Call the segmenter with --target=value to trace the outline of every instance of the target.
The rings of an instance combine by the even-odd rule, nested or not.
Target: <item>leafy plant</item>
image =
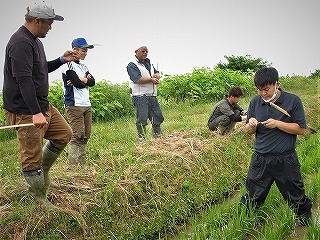
[[[5,121],[4,112],[1,108],[0,115],[0,125],[4,125]],[[1,93],[0,96],[0,105],[2,109],[3,103],[3,98]]]
[[[253,72],[244,73],[227,69],[221,69],[217,68],[213,70],[208,68],[203,67],[201,68],[195,68],[192,72],[181,75],[172,75],[174,76],[166,75],[159,86],[159,95],[163,98],[167,100],[181,101],[190,100],[194,102],[210,102],[219,100],[226,94],[231,87],[240,86],[245,93],[252,93],[254,88],[252,83],[253,81]]]
[[[310,74],[309,78],[320,78],[320,69],[316,69],[313,73]]]
[[[216,67],[222,69],[228,69],[236,71],[247,72],[254,71],[254,72],[263,67],[270,66],[271,64],[261,58],[254,58],[250,55],[240,56],[236,56],[233,55],[229,56],[223,56],[227,59],[228,63],[223,63],[220,61],[217,65]]]
[[[129,92],[129,88],[127,83],[117,84],[112,84],[108,81],[101,81],[96,83],[94,87],[90,88],[90,99],[92,106],[93,121],[107,121],[114,120],[121,117],[130,116],[134,114],[134,110],[131,98]],[[63,89],[62,82],[55,82],[50,88],[48,99],[63,115],[65,111],[64,106],[64,102]]]

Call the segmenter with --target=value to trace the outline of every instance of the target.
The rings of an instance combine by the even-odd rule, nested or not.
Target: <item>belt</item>
[[[295,152],[295,149],[291,150],[289,150],[284,152],[278,153],[263,153],[255,152],[258,154],[264,156],[275,156],[286,155],[291,154]]]
[[[133,97],[138,97],[147,96],[151,96],[156,97],[156,95],[150,94],[143,94],[141,95],[133,95]]]

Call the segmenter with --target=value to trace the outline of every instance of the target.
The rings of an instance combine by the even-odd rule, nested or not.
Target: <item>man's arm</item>
[[[231,115],[227,117],[229,117],[231,121],[235,122],[239,122],[243,121],[247,119],[247,116],[245,115],[241,116],[234,114]]]
[[[155,84],[159,84],[160,81],[159,80],[155,75],[158,75],[160,79],[160,77],[159,73],[155,73],[152,77],[142,77],[141,74],[140,70],[138,68],[134,63],[130,62],[127,67],[127,71],[130,78],[134,83],[143,84],[151,82]]]
[[[155,77],[142,77],[135,83],[143,84],[151,82],[154,84],[156,84],[156,85],[160,83],[159,79]]]
[[[67,70],[66,73],[67,79],[71,81],[72,85],[76,87],[77,88],[85,88],[86,86],[86,84],[82,81],[74,70]]]
[[[262,123],[268,128],[277,128],[287,133],[297,135],[303,135],[307,129],[300,127],[300,125],[296,123],[290,123],[277,120],[271,118],[267,120]]]
[[[67,62],[73,61],[77,59],[78,53],[71,50],[68,50],[60,57],[54,60],[50,61],[47,62],[48,66],[48,72],[50,73],[57,69],[63,64]]]
[[[18,83],[19,89],[22,96],[22,97],[29,108],[31,112],[32,115],[37,113],[41,112],[41,110],[36,94],[35,88],[32,77],[28,77],[24,76],[26,77],[18,77],[16,78]]]

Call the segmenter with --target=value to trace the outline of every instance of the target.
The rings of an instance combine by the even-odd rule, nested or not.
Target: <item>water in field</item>
[[[306,239],[305,236],[306,231],[306,227],[304,227],[297,225],[292,233],[287,239],[288,240],[301,240]],[[319,226],[320,224],[320,218],[319,214],[320,208],[320,204],[319,206],[320,199],[317,199],[319,200],[315,201],[312,208],[313,220],[315,223],[315,224]]]
[[[307,227],[300,226],[297,222],[293,231],[286,239],[289,240],[302,240],[307,239],[306,232]],[[177,236],[173,237],[168,237],[164,239],[167,239],[175,240],[186,239],[193,239],[193,235],[192,228],[191,224],[188,225],[184,227],[186,228],[184,229],[182,234],[178,234]],[[313,220],[318,227],[320,224],[320,214],[319,216],[320,210],[320,198],[316,201],[315,201],[312,208]],[[234,194],[225,200],[222,204],[222,205],[229,204],[236,201],[239,201],[240,196],[240,192],[235,192],[235,194]],[[253,235],[247,239],[256,239],[257,236],[253,236],[254,234]],[[201,224],[206,224],[202,222],[201,223],[201,219],[198,219],[200,225]],[[187,238],[185,237],[188,236]]]

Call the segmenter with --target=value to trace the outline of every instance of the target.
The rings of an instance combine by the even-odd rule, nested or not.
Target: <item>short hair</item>
[[[29,23],[31,23],[33,20],[38,19],[42,21],[43,22],[49,21],[46,19],[44,19],[31,16],[27,13],[26,15],[25,13],[25,21]]]
[[[275,68],[271,67],[264,67],[256,71],[254,78],[254,82],[256,87],[263,87],[269,84],[273,84],[274,85],[277,81],[278,83],[279,77],[278,72]]]
[[[241,88],[237,86],[238,87],[232,87],[229,91],[228,96],[231,97],[229,96],[239,97],[243,96],[243,93]]]
[[[36,19],[36,17],[30,16],[29,13],[29,6],[27,9],[27,13],[25,15],[25,21],[30,23],[31,22]]]

